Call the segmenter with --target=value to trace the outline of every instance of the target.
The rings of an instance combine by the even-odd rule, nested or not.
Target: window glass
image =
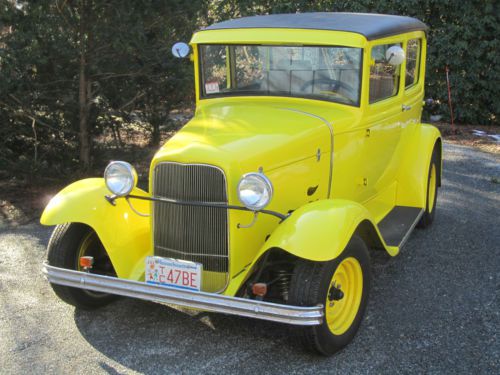
[[[227,77],[228,75],[226,61],[226,47],[223,45],[207,45],[203,50],[202,58],[204,69],[203,68],[204,84],[204,91],[211,93],[217,91],[221,88],[228,86]]]
[[[202,95],[206,97],[212,96],[249,95],[267,95],[308,97],[355,105],[359,105],[360,79],[360,74],[362,50],[358,48],[340,47],[288,46],[234,45],[200,45],[202,84]]]
[[[386,45],[379,45],[372,48],[371,56],[370,77],[369,102],[372,103],[397,95],[398,93],[400,78],[400,65],[395,66],[390,64],[386,57],[386,51],[395,44],[388,44]],[[401,44],[397,44],[396,45],[401,46]]]
[[[421,42],[420,39],[412,39],[408,41],[406,55],[406,68],[405,87],[410,87],[418,82],[419,69],[420,51],[420,46]]]

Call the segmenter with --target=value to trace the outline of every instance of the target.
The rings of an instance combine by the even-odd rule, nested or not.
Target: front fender
[[[104,197],[109,193],[102,178],[91,178],[78,181],[66,187],[53,197],[43,212],[40,222],[44,225],[54,225],[72,222],[83,223],[93,228],[96,232],[104,246],[117,273],[117,277],[140,280],[144,272],[144,258],[152,253],[150,223],[149,217],[143,217],[132,211],[125,199],[120,198],[115,201],[116,205],[111,205]],[[136,199],[132,201],[133,206],[138,212],[149,215],[150,211],[150,202]],[[148,196],[143,190],[135,188],[131,194],[137,195]]]
[[[352,201],[336,199],[326,199],[307,204],[296,210],[283,222],[279,225],[260,249],[253,263],[247,267],[246,271],[235,277],[227,292],[229,294],[234,294],[252,271],[258,262],[266,252],[274,248],[279,248],[298,257],[314,261],[328,261],[334,259],[340,255],[354,234],[359,233],[367,243],[368,246],[383,248],[391,255],[397,255],[399,248],[387,246],[381,236],[368,210],[362,205]]]
[[[373,225],[383,245],[385,244],[367,209],[362,205],[352,201],[331,199],[318,201],[308,204],[293,212],[293,214],[274,231],[261,251],[265,251],[275,247],[280,248],[298,257],[316,261],[326,261],[336,258],[341,254],[359,225],[367,220]]]

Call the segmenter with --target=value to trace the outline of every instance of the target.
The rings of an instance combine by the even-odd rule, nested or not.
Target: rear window
[[[406,88],[410,87],[414,85],[418,82],[419,76],[419,63],[420,59],[421,39],[410,39],[407,44],[406,59],[406,65],[405,86]]]

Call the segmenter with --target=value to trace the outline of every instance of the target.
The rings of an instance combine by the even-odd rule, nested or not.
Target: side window
[[[407,42],[406,61],[406,66],[405,87],[407,88],[417,83],[419,78],[419,63],[420,59],[421,39],[412,39]]]
[[[398,93],[400,78],[400,65],[396,66],[390,64],[386,57],[386,51],[395,44],[386,44],[387,45],[380,45],[372,47],[371,56],[370,79],[369,98],[369,102],[372,103],[397,95]],[[401,44],[396,44],[397,45],[401,46]]]

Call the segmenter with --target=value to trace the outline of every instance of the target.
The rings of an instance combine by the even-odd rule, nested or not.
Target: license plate
[[[145,274],[146,282],[152,284],[159,284],[179,288],[199,291],[201,287],[202,264],[198,263],[155,256],[146,257],[146,270]]]

